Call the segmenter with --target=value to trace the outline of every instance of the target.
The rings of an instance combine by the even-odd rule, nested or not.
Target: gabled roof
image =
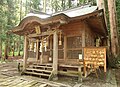
[[[33,33],[33,30],[35,30],[35,26],[41,26],[50,25],[59,24],[57,23],[61,24],[59,23],[63,20],[67,22],[70,18],[64,14],[60,14],[53,16],[43,19],[40,18],[35,16],[29,16],[23,19],[18,26],[14,27],[10,32],[12,32],[19,35],[24,35],[28,33]]]
[[[41,26],[39,27],[48,25],[50,26],[56,24],[61,24],[62,20],[63,21],[67,23],[73,21],[82,20],[86,20],[87,24],[96,32],[104,36],[108,35],[107,34],[107,30],[104,18],[104,14],[103,10],[97,10],[96,11],[97,7],[84,7],[83,9],[79,7],[74,9],[68,10],[61,12],[56,13],[49,17],[44,19],[39,18],[41,17],[35,16],[29,16],[23,19],[18,26],[12,29],[11,32],[21,35],[29,34],[34,32],[35,29],[34,29],[36,25],[37,25]],[[75,15],[73,17],[69,17],[67,14],[71,12],[73,12]],[[84,13],[82,13],[80,15],[80,11]]]
[[[31,12],[24,17],[34,16],[38,17],[42,19],[45,19],[52,16],[60,14],[64,14],[68,16],[69,17],[73,17],[80,16],[90,13],[95,12],[93,11],[97,10],[97,6],[84,5],[84,6],[77,7],[69,9],[62,11],[51,14],[47,14],[43,12]]]
[[[51,14],[54,15],[61,14],[62,13],[68,16],[69,17],[75,17],[80,16],[94,12],[96,9],[97,11],[97,6],[96,6],[84,5],[86,6],[81,6],[76,8],[70,9],[63,11],[62,11],[55,13]]]

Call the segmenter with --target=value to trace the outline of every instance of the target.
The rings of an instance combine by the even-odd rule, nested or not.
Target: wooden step
[[[44,70],[32,68],[26,68],[26,71],[34,71],[32,72],[36,71],[40,72],[51,73],[53,71],[48,70]]]
[[[70,68],[76,68],[85,67],[82,65],[78,66],[72,65],[68,65],[60,64],[59,67],[63,67]]]
[[[47,66],[52,67],[53,64],[49,63],[45,64],[41,64],[35,63],[33,65],[43,66]]]
[[[53,67],[44,66],[32,65],[28,67],[34,68],[38,68],[49,69],[53,69]]]
[[[48,77],[51,75],[47,74],[39,73],[26,71],[24,73],[26,74],[35,75]]]
[[[63,71],[58,71],[58,74],[63,75],[69,76],[78,77],[78,75],[67,72]]]
[[[81,72],[75,71],[59,71],[57,72],[61,75],[72,76],[78,77],[79,74],[81,74],[82,76],[83,72],[79,73]]]

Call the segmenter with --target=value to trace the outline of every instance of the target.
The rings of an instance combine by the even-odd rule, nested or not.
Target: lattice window
[[[32,51],[28,51],[28,58],[36,58],[36,52]]]
[[[79,58],[79,54],[82,54],[82,50],[70,50],[68,51],[67,52],[67,58],[77,58],[78,59]]]
[[[51,52],[47,51],[45,52],[44,50],[43,55],[48,55],[49,57],[50,53]]]
[[[85,38],[85,45],[87,46],[91,46],[91,36],[86,33]]]
[[[67,54],[67,58],[79,58],[79,54],[82,54],[82,48],[81,50],[82,44],[82,37],[80,36],[76,36],[72,37],[67,37],[67,50],[68,48]]]
[[[78,48],[82,47],[82,37],[80,36],[76,36],[72,37],[68,37],[67,40],[67,48]]]
[[[64,59],[64,54],[63,50],[58,50],[58,58],[62,59],[63,57]]]
[[[62,45],[59,45],[59,42],[60,40],[58,40],[58,49],[63,49],[64,45],[64,38],[62,36],[61,43],[62,41]]]
[[[59,59],[63,59],[64,58],[64,54],[63,50],[64,46],[64,39],[62,35],[61,42],[62,44],[60,46],[60,41],[59,43],[60,39],[59,37],[58,44],[58,57]]]

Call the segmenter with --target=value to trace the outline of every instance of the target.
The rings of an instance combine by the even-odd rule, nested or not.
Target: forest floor
[[[94,74],[89,75],[88,77],[83,79],[83,82],[79,82],[78,83],[77,78],[63,76],[59,76],[59,80],[57,81],[49,81],[45,79],[42,79],[38,77],[30,76],[23,75],[21,76],[17,69],[17,62],[16,61],[12,62],[2,63],[0,65],[0,87],[120,87],[120,69],[108,69],[108,70],[105,77],[104,73],[99,74],[99,78],[96,78],[96,75]]]
[[[116,78],[117,86],[120,87],[120,68],[118,70],[117,68],[115,72],[117,72],[115,74]]]

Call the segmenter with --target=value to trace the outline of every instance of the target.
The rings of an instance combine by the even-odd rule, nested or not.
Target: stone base
[[[52,81],[53,80],[54,81],[58,80],[58,77],[57,74],[53,75]]]

